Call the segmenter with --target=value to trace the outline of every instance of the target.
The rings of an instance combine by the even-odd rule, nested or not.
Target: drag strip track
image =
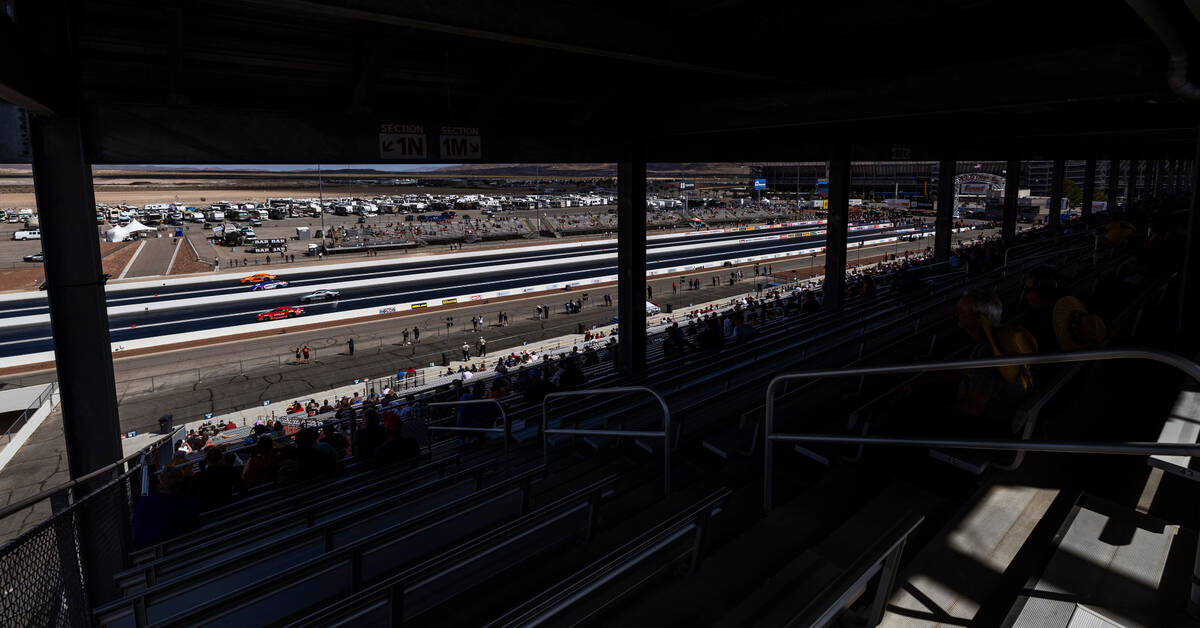
[[[341,289],[340,301],[303,306],[309,315],[387,307],[400,302],[427,301],[431,303],[465,293],[514,289],[535,285],[577,282],[616,274],[615,246],[599,245],[562,252],[536,252],[528,257],[510,254],[469,260],[457,260],[444,256],[423,261],[420,268],[390,269],[361,268],[332,278],[326,273],[308,277],[300,271],[280,277],[305,288],[302,292],[321,287],[332,287],[353,278],[356,287]],[[221,298],[229,294],[244,294],[249,288],[222,283],[218,286],[190,284],[168,295],[191,298],[211,294],[211,302],[201,307],[172,308],[110,315],[110,337],[113,343],[191,332],[210,331],[218,337],[221,329],[254,323],[254,315],[277,306],[298,304],[299,295],[264,293],[264,298],[250,301]],[[804,230],[729,233],[737,238],[669,240],[657,240],[647,250],[647,270],[661,272],[738,258],[767,256],[824,246],[824,236],[807,227],[808,237],[799,236]],[[53,346],[48,323],[0,328],[0,357],[11,357],[52,350]],[[896,236],[896,230],[889,228],[849,234],[850,243]],[[547,294],[542,302],[557,310],[563,297]],[[720,269],[696,270],[697,276],[706,281]],[[438,276],[451,268],[469,271]],[[362,281],[382,276],[386,274],[388,281]],[[141,298],[146,297],[118,293],[120,297]],[[196,294],[197,289],[215,292]]]

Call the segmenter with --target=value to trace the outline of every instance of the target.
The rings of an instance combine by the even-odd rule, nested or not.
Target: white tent
[[[132,220],[124,229],[129,233],[144,231],[155,231],[156,229],[147,226],[136,220]]]
[[[105,233],[105,238],[107,242],[122,242],[128,237],[129,231],[124,227],[116,226]]]
[[[646,311],[647,315],[656,315],[661,312],[660,308],[652,302],[646,300]]]

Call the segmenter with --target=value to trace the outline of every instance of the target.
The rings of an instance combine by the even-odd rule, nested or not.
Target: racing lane
[[[465,292],[519,288],[533,284],[563,283],[616,274],[615,252],[604,259],[512,269],[494,264],[468,276],[440,278],[430,277],[410,281],[344,289],[338,302],[304,305],[306,314],[334,313],[340,309],[358,309],[382,307],[408,301],[438,303],[440,299],[460,295]],[[280,305],[298,305],[298,296],[281,296],[279,300],[259,301],[222,301],[216,298],[211,307],[156,310],[110,317],[110,333],[113,343],[178,333],[220,329],[254,322],[254,315]],[[762,240],[723,246],[659,252],[648,251],[648,270],[700,264],[738,257],[759,256],[824,245],[823,237],[781,239],[763,234]],[[0,356],[7,357],[52,350],[49,323],[0,329]],[[860,233],[850,233],[850,243],[890,236],[894,231],[889,229]],[[556,295],[545,295],[545,301],[554,309],[559,305]],[[706,277],[721,270],[717,269],[696,269]],[[738,233],[741,239],[760,234]],[[573,249],[572,254],[578,256],[581,252]]]
[[[518,262],[565,263],[581,255],[616,253],[616,244],[583,244],[553,250],[484,254],[465,257],[440,255],[423,258],[398,258],[375,262],[368,267],[310,271],[258,266],[222,270],[222,273],[237,273],[240,269],[246,275],[261,273],[277,274],[292,287],[320,288],[333,281],[343,282],[364,279],[398,278],[405,275],[477,268],[483,269],[497,265]],[[249,286],[226,279],[194,283],[123,289],[118,285],[108,286],[106,298],[108,306],[160,303],[173,298],[198,297],[215,297],[228,294],[244,294],[250,290]],[[824,234],[824,225],[806,225],[724,233],[720,232],[691,232],[697,235],[681,235],[651,240],[647,243],[648,255],[664,247],[683,245],[704,245],[755,237],[812,232],[806,240],[819,240]],[[48,314],[46,296],[41,296],[0,303],[0,319],[15,317]]]

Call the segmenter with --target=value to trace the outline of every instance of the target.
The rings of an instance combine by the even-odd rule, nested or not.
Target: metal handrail
[[[782,381],[844,376],[898,374],[926,371],[944,371],[976,368],[1081,362],[1121,359],[1144,359],[1171,366],[1200,382],[1200,365],[1176,355],[1156,350],[1124,349],[1109,349],[1098,351],[1004,357],[842,369],[827,369],[784,374],[774,377],[767,386],[764,428],[764,511],[769,512],[773,506],[773,441],[787,441],[914,446],[1069,453],[1100,453],[1130,455],[1175,455],[1200,456],[1200,445],[1181,445],[1131,442],[1123,443],[1048,442],[997,440],[936,439],[800,434],[774,434],[775,390]]]
[[[505,461],[506,471],[511,471],[511,463],[509,449],[509,442],[511,438],[511,425],[510,420],[502,404],[496,399],[486,399],[463,400],[443,402],[435,402],[426,404],[430,407],[444,407],[466,405],[493,404],[499,409],[503,422],[503,427],[484,428],[451,426],[426,426],[430,431],[483,432],[503,432],[503,453]]]
[[[571,435],[659,437],[664,438],[664,496],[669,496],[671,492],[671,417],[667,403],[661,395],[652,389],[644,386],[625,386],[572,391],[558,391],[547,394],[543,399],[541,429],[543,448],[544,464],[548,464],[549,456],[549,434]],[[552,397],[587,396],[602,394],[627,393],[644,392],[654,397],[662,408],[664,425],[662,432],[652,431],[642,431],[548,428],[548,403]]]
[[[1006,249],[1002,268],[1007,269],[1009,261],[1009,254],[1013,251],[1031,247],[1037,245],[1045,245],[1047,239],[1043,238],[1038,240],[1015,245]],[[1092,232],[1092,230],[1087,230],[1068,234],[1052,234],[1048,239],[1052,242],[1074,238],[1086,235]]]

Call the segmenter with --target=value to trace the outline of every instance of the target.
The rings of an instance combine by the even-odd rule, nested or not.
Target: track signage
[[[425,129],[423,125],[405,124],[394,124],[384,123],[379,126],[380,159],[425,159],[427,155]]]
[[[439,143],[442,159],[475,160],[481,159],[481,145],[479,129],[475,127],[442,126],[440,134]]]
[[[766,185],[766,179],[753,179],[753,189],[758,190],[765,190],[767,186]]]

